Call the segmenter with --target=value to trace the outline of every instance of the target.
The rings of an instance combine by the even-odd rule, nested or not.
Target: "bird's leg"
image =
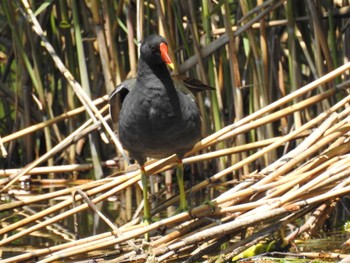
[[[178,160],[178,161],[176,174],[178,182],[180,195],[180,202],[179,209],[178,209],[180,212],[187,211],[187,207],[188,208],[185,194],[184,185],[184,181],[183,176],[184,178],[184,173],[183,164],[181,159]]]
[[[150,224],[151,220],[150,206],[148,198],[148,180],[144,166],[142,164],[141,169],[141,179],[143,190],[144,208],[144,222],[148,225]]]

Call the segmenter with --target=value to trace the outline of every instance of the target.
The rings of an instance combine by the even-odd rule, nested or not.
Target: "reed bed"
[[[349,28],[347,22],[350,13],[347,4],[332,0],[327,4],[321,1],[203,1],[197,6],[191,1],[91,1],[87,2],[67,1],[38,3],[23,1],[3,2],[0,59],[1,95],[7,97],[2,103],[0,131],[1,160],[0,183],[1,249],[48,231],[56,237],[57,242],[41,248],[28,247],[8,257],[3,257],[1,262],[44,262],[98,260],[109,262],[226,262],[271,251],[289,252],[298,240],[315,238],[327,223],[350,190],[350,111],[348,45]],[[216,91],[197,97],[203,116],[203,137],[183,161],[190,169],[193,183],[186,193],[189,197],[205,192],[205,197],[193,201],[188,212],[176,213],[174,209],[180,197],[167,189],[173,187],[171,172],[176,165],[176,155],[160,160],[150,160],[145,167],[148,174],[162,174],[153,182],[152,195],[160,196],[151,209],[156,220],[146,227],[141,217],[140,171],[132,165],[110,126],[107,99],[115,84],[136,73],[138,41],[151,32],[158,32],[167,37],[175,66],[175,74],[187,74],[215,87]],[[32,196],[21,195],[21,182],[33,184],[48,182],[76,182],[75,186],[66,183],[63,188]],[[103,213],[100,204],[117,196],[125,206],[139,206],[117,220]],[[102,220],[109,229],[100,233],[81,233],[78,217],[92,212],[96,221]],[[343,240],[343,249],[336,254],[294,253],[293,257],[337,259],[348,259],[349,241]],[[147,243],[143,237],[149,231],[152,239]],[[62,221],[74,223],[62,228]],[[50,66],[40,66],[46,60]],[[12,50],[6,41],[13,42]],[[25,93],[17,92],[16,85]]]

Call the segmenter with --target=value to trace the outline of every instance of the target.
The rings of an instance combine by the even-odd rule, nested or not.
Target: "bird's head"
[[[160,64],[164,63],[166,64],[173,69],[175,67],[174,66],[169,56],[168,51],[168,45],[166,41],[162,36],[153,34],[144,39],[141,45],[141,49],[140,50],[142,59],[143,59],[149,64]]]

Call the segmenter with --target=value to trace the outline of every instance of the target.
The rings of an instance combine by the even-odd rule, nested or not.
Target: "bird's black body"
[[[185,86],[178,81],[174,81],[171,77],[166,65],[162,60],[160,56],[159,47],[160,43],[166,43],[164,38],[157,35],[151,35],[142,42],[141,49],[141,54],[138,67],[138,71],[136,80],[129,80],[122,83],[111,96],[126,89],[129,91],[125,96],[119,116],[119,126],[118,131],[120,140],[123,145],[142,166],[148,157],[159,159],[170,155],[176,153],[180,160],[187,151],[191,150],[195,143],[199,141],[201,132],[201,121],[200,112],[192,93],[187,90]],[[111,104],[111,112],[113,108]]]

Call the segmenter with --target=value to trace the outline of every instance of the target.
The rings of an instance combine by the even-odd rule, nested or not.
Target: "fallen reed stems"
[[[301,133],[306,137],[301,144],[280,159],[263,169],[254,180],[239,183],[234,187],[211,201],[211,204],[204,204],[193,208],[188,212],[182,213],[147,226],[138,226],[131,228],[119,227],[120,233],[117,237],[115,229],[92,238],[69,242],[64,245],[52,247],[48,250],[40,250],[31,252],[31,257],[37,253],[37,257],[48,256],[38,262],[50,262],[83,253],[109,247],[131,241],[147,232],[166,227],[170,230],[169,234],[151,243],[153,250],[152,254],[163,259],[178,255],[183,248],[192,249],[192,245],[206,241],[210,242],[202,247],[204,251],[226,235],[230,235],[239,229],[243,229],[256,224],[272,222],[303,209],[308,209],[313,205],[344,195],[350,191],[349,187],[345,181],[349,173],[348,140],[346,140],[350,130],[347,118],[342,120],[339,116],[346,116],[345,112],[335,113],[350,98],[346,97],[343,101],[335,106],[330,110],[318,116],[287,135],[271,139],[261,143],[248,145],[244,148],[240,147],[219,151],[211,155],[204,155],[205,158],[194,159],[192,162],[233,153],[237,151],[261,148],[244,160],[229,167],[201,183],[193,187],[192,191],[202,189],[219,179],[223,173],[230,173],[244,164],[248,164],[267,153],[271,149],[278,147],[291,140],[298,138]],[[92,199],[90,203],[97,203],[117,193],[139,181],[140,173],[136,171],[126,175],[101,180],[81,186],[71,188],[52,193],[33,199],[30,203],[34,203],[44,199],[74,193],[75,189],[84,190],[87,196],[101,195]],[[0,245],[4,245],[37,230],[83,210],[87,208],[88,204],[81,204],[76,207],[1,240]],[[35,221],[72,204],[72,197],[47,209],[0,230],[1,235]],[[145,168],[151,173],[156,172],[176,162],[176,155],[164,160],[150,164]],[[12,207],[30,204],[17,201]],[[29,254],[25,254],[16,258],[29,258]],[[193,252],[193,256],[202,253],[198,250]],[[335,187],[343,181],[342,187]],[[169,204],[164,203],[162,210]],[[310,134],[310,129],[317,126]],[[81,199],[78,194],[75,199]],[[209,223],[206,218],[212,218]],[[3,206],[2,210],[10,207]],[[140,253],[149,253],[145,251]]]
[[[246,216],[240,217],[233,221],[236,224],[230,224],[222,226],[218,226],[212,233],[213,228],[209,228],[208,233],[205,229],[204,232],[197,233],[195,236],[191,235],[187,238],[185,238],[181,241],[164,248],[155,251],[156,255],[163,254],[169,251],[175,251],[179,248],[181,248],[184,244],[188,245],[194,243],[198,241],[197,239],[203,241],[203,239],[207,240],[214,236],[216,237],[219,235],[228,234],[224,231],[230,231],[235,229],[239,227],[246,226],[252,224],[257,221],[261,222],[261,216],[265,220],[269,219],[269,216],[265,217],[265,215],[257,213],[251,215],[259,215],[258,217],[254,216],[250,219],[247,220]],[[328,200],[333,197],[341,195],[349,191],[349,187],[345,187],[334,191],[330,191],[324,194],[321,194],[316,197],[307,199],[305,201],[297,202],[293,204],[289,204],[286,208],[274,208],[273,212],[270,213],[271,218],[276,218],[274,217],[280,214],[282,215],[290,211],[299,210],[301,207],[310,205],[324,200]],[[91,247],[91,244],[85,245],[84,244],[80,251],[80,246],[76,247],[76,252],[83,253],[102,247],[111,246],[111,245],[119,243],[118,240],[112,240],[108,239],[98,244],[94,243],[96,246]],[[151,229],[155,229],[162,224],[166,225],[168,222],[159,222],[145,228]],[[61,250],[60,257],[68,256],[75,252],[71,250],[67,250],[67,254],[66,252]],[[54,255],[40,262],[51,262],[52,260],[59,259],[59,257]],[[145,232],[146,229],[140,230],[139,228],[136,235],[140,235]],[[181,214],[175,217],[179,218],[176,221],[181,218]],[[281,204],[278,200],[276,203]],[[168,219],[163,221],[169,221]],[[245,224],[241,224],[242,221]]]
[[[68,165],[47,166],[45,167],[35,167],[25,174],[32,175],[40,174],[57,173],[71,172],[78,171],[83,171],[90,170],[93,168],[92,164],[70,164]],[[0,170],[0,176],[10,176],[14,174],[18,174],[21,170],[22,169],[2,169],[4,170]]]
[[[140,172],[136,171],[124,176],[119,176],[111,180],[109,179],[102,179],[102,184],[86,192],[88,196],[96,195],[102,192],[102,194],[90,201],[93,203],[98,203],[126,188],[134,184],[140,180]],[[43,227],[44,227],[76,213],[80,212],[88,208],[88,204],[83,204],[57,215],[46,221],[28,228],[23,231],[13,235],[0,241],[0,246],[17,239]],[[2,235],[20,227],[28,224],[38,219],[60,210],[72,204],[73,200],[72,197],[59,203],[32,216],[19,221],[7,227],[0,229],[0,235]],[[174,162],[175,156],[170,157],[170,158],[156,162],[146,168],[146,171],[151,171],[159,169],[158,166],[161,166],[170,162]],[[79,187],[74,187],[66,190],[73,194]],[[67,191],[61,190],[61,192],[55,194],[55,196],[61,195]],[[38,197],[35,202],[43,200],[42,197]],[[78,196],[75,200],[79,200],[82,198]],[[20,202],[19,205],[24,204]],[[108,189],[112,190],[107,191]]]
[[[179,226],[171,229],[170,234],[151,243],[154,248],[153,254],[162,258],[170,258],[178,253],[180,249],[186,247],[190,249],[192,244],[213,239],[212,244],[220,237],[231,234],[237,230],[259,223],[266,222],[292,214],[296,211],[344,195],[350,191],[346,183],[340,188],[328,189],[331,185],[335,186],[347,177],[349,170],[347,151],[348,147],[336,146],[330,148],[320,156],[327,156],[330,158],[321,158],[316,153],[336,141],[342,136],[346,137],[350,129],[346,119],[339,120],[339,115],[329,113],[319,118],[323,123],[311,121],[297,130],[276,140],[271,140],[272,143],[257,152],[258,156],[277,141],[279,145],[293,138],[302,131],[306,130],[319,123],[319,127],[313,130],[301,144],[282,159],[261,171],[262,180],[243,182],[212,200],[212,204],[205,204],[191,209],[190,213],[182,213],[147,226],[139,227],[128,230],[120,226],[122,236],[116,237],[112,231],[81,242],[77,241],[70,242],[63,246],[53,247],[49,250],[38,250],[38,256],[53,254],[38,262],[50,262],[83,253],[109,247],[126,242],[142,235],[147,232],[164,227]],[[107,183],[86,191],[87,195],[91,196],[98,193],[103,193],[98,197],[90,201],[95,203],[122,190],[127,186],[135,184],[139,179],[139,174],[137,170],[128,176],[106,179]],[[87,208],[86,203],[60,215],[53,217],[37,227],[33,227],[0,241],[3,245],[40,228]],[[153,172],[163,166],[153,164],[146,168]],[[264,198],[248,201],[249,197],[258,196],[264,194]],[[5,233],[20,226],[16,225],[1,230]],[[162,165],[168,165],[177,159],[173,156]],[[58,194],[66,193],[74,189],[66,189]],[[206,223],[208,217],[213,219],[210,224]],[[68,205],[72,200],[59,203]],[[21,258],[28,258],[29,254],[24,254]],[[292,169],[299,163],[299,168],[295,170]],[[30,218],[27,222],[33,222],[34,218]],[[269,178],[264,184],[260,182]],[[108,188],[113,188],[104,193]],[[224,216],[231,213],[230,217]],[[253,153],[253,159],[257,158]]]
[[[67,112],[48,120],[28,127],[21,129],[21,130],[1,138],[2,143],[4,143],[4,144],[16,139],[21,138],[21,137],[32,133],[38,131],[58,122],[71,118],[85,111],[85,107],[82,106]],[[96,106],[101,104],[107,102],[108,98],[108,96],[106,95],[91,102]]]
[[[38,196],[33,197],[28,200],[24,201],[25,200],[10,202],[12,203],[5,203],[0,205],[0,211],[4,211],[18,207],[31,204],[58,197],[70,194],[78,189],[83,190],[87,190],[101,185],[109,182],[113,180],[112,178],[105,178],[107,179],[102,179],[98,181],[89,182],[82,185],[73,187],[66,189],[58,190],[54,192],[40,195]]]
[[[98,124],[92,125],[92,120],[90,119],[87,121],[82,125],[54,147],[49,151],[44,154],[21,170],[19,173],[12,175],[7,178],[0,181],[0,184],[6,184],[0,191],[1,192],[5,191],[12,185],[22,176],[26,174],[35,167],[47,160],[55,154],[61,151],[66,148],[77,138],[98,128],[99,126]],[[106,107],[100,110],[103,112],[106,110]]]
[[[350,69],[350,61],[341,66],[306,85],[285,96],[274,102],[260,109],[246,117],[232,124],[225,127],[219,131],[207,137],[200,142],[196,144],[194,148],[189,154],[192,154],[197,151],[204,148],[209,144],[213,143],[213,141],[217,141],[217,139],[225,134],[225,136],[229,137],[232,135],[228,135],[230,131],[236,129],[244,124],[246,124],[251,121],[257,119],[279,107],[281,107],[285,104],[311,91],[325,83],[335,78]],[[348,102],[349,98],[342,100],[332,107],[333,111],[337,108],[344,106]]]

